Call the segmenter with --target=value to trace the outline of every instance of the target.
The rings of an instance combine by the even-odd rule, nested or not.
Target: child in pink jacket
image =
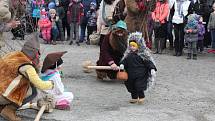
[[[41,12],[41,16],[38,22],[38,25],[41,31],[43,39],[47,42],[45,43],[51,43],[51,32],[52,24],[48,17],[47,18],[47,13],[44,8]]]

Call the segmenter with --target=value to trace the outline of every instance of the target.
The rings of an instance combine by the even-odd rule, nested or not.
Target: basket
[[[100,33],[94,32],[90,35],[89,36],[90,44],[93,45],[98,45],[100,38]]]

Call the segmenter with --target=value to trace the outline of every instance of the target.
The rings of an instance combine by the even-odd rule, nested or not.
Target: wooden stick
[[[34,121],[39,121],[42,115],[46,108],[46,105],[43,105],[40,109]]]
[[[102,69],[107,70],[111,70],[113,69],[109,66],[87,66],[88,69],[93,69],[104,70]],[[119,67],[118,66],[118,68],[119,68]]]

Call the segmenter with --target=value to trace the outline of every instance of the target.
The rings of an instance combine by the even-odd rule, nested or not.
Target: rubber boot
[[[197,60],[197,54],[193,54],[193,60]]]
[[[17,107],[16,107],[13,105],[8,105],[6,106],[2,109],[2,110],[0,115],[4,118],[9,121],[21,121],[21,118],[16,115],[16,113]]]
[[[191,59],[191,53],[188,53],[187,55],[187,59]]]

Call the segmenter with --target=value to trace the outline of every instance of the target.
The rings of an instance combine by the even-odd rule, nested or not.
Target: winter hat
[[[8,22],[11,18],[11,12],[9,10],[9,5],[7,4],[8,3],[3,0],[0,0],[0,22]]]
[[[90,7],[93,7],[95,9],[97,5],[96,4],[95,2],[91,2],[90,5]]]
[[[40,44],[39,42],[37,33],[33,33],[33,34],[32,38],[31,38],[25,42],[25,43],[21,51],[22,52],[27,56],[28,56],[31,61],[32,61],[34,65],[38,65],[39,64],[40,52]]]
[[[62,51],[64,52],[58,52],[50,53],[46,56],[44,60],[43,65],[41,72],[43,73],[48,69],[53,67],[54,65],[55,67],[61,65],[63,62],[61,58],[66,52],[67,54],[67,51]]]
[[[198,26],[199,16],[200,15],[195,14],[191,14],[188,16],[188,20],[187,24],[188,28],[192,28]]]
[[[49,10],[50,9],[54,9],[56,6],[54,2],[50,2],[48,5]]]
[[[121,28],[127,30],[127,26],[125,22],[121,20],[116,23],[116,28]]]
[[[53,14],[52,13],[56,14],[56,10],[54,9],[50,9],[49,12],[49,14]]]
[[[40,13],[42,15],[46,15],[47,13],[45,9],[42,9]]]
[[[138,44],[136,42],[132,41],[128,44],[131,46],[135,46],[134,47],[138,48]]]

